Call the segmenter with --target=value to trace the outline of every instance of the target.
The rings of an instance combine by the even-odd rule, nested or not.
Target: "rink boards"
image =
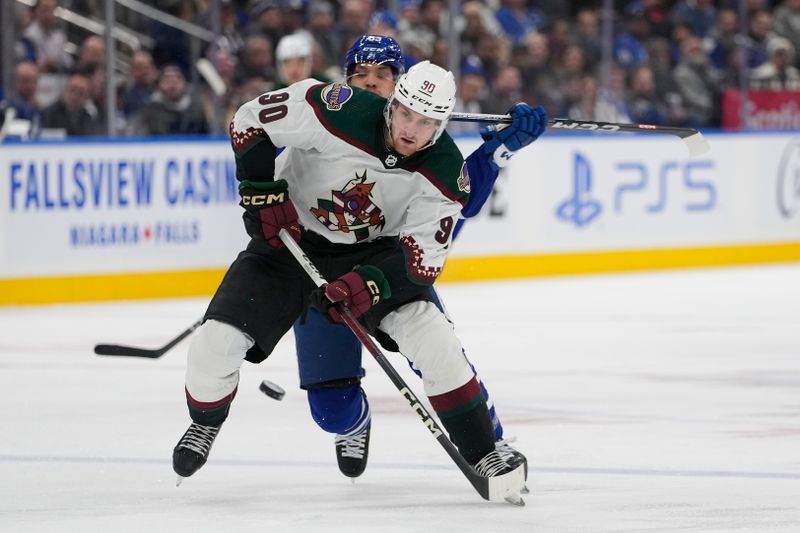
[[[800,260],[800,135],[771,133],[763,134],[707,135],[712,151],[692,160],[677,137],[615,134],[593,136],[580,134],[549,135],[519,153],[502,173],[489,202],[478,216],[467,223],[455,244],[441,281],[456,281]],[[241,222],[232,152],[226,140],[173,139],[153,141],[110,141],[0,145],[0,304],[17,304],[121,299],[212,294],[226,267],[247,241]],[[479,145],[477,137],[458,138],[459,145],[466,155]]]

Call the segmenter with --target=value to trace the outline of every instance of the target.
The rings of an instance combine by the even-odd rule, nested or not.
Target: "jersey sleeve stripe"
[[[466,204],[469,197],[466,195],[456,193],[451,190],[429,170],[425,168],[418,168],[417,171],[422,175],[446,197],[452,201],[458,202],[463,208]]]

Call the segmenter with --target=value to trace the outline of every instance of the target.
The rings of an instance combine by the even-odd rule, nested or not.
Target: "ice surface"
[[[204,468],[176,489],[170,451],[189,423],[182,389],[187,342],[157,360],[99,357],[91,352],[98,341],[158,347],[197,320],[207,303],[200,299],[0,309],[0,532],[251,532],[258,531],[415,532],[419,531],[522,532],[800,532],[800,264],[770,267],[544,279],[522,282],[445,285],[440,288],[469,355],[488,386],[507,432],[529,459],[530,474],[525,508],[481,500],[367,354],[365,388],[373,410],[373,431],[368,471],[353,484],[336,470],[332,437],[318,430],[309,417],[304,394],[298,388],[290,335],[263,364],[244,366],[238,397]],[[288,390],[282,403],[268,398],[257,390],[261,379],[270,379]],[[419,394],[422,386],[398,354],[388,358]]]

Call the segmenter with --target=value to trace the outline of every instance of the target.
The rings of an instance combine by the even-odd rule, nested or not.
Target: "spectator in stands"
[[[402,33],[420,25],[420,0],[397,0],[398,20],[398,32],[402,34]]]
[[[752,71],[750,77],[750,88],[754,90],[793,91],[800,91],[800,72],[793,64],[795,51],[791,42],[783,37],[773,37],[768,44],[768,61]]]
[[[551,57],[556,61],[560,59],[566,48],[573,43],[573,34],[571,26],[568,20],[564,19],[559,19],[554,21],[544,29],[548,38],[548,45]]]
[[[671,18],[676,23],[683,23],[687,24],[694,34],[702,39],[707,36],[715,24],[716,18],[716,11],[713,0],[679,0],[671,11]]]
[[[642,2],[635,1],[627,5],[624,11],[624,31],[617,36],[613,44],[613,51],[614,61],[619,65],[628,70],[646,63],[648,59],[645,45],[651,37],[651,30],[649,22],[645,15],[645,9]]]
[[[92,70],[104,67],[105,54],[106,50],[104,38],[97,35],[93,35],[86,38],[81,45],[75,69],[80,70]]]
[[[665,0],[643,0],[645,16],[649,24],[652,37],[669,38],[672,27],[668,14],[668,10]]]
[[[323,54],[323,58],[326,66],[334,66],[339,67],[341,57],[336,53],[342,46],[336,34],[333,30],[334,23],[335,22],[333,8],[329,2],[325,0],[314,0],[309,7],[309,19],[308,30],[311,34],[313,39],[319,46]]]
[[[7,107],[14,108],[16,112],[16,118],[31,121],[31,136],[35,136],[35,131],[38,131],[41,115],[39,106],[36,97],[37,87],[39,75],[39,69],[35,63],[27,61],[23,61],[16,65],[14,71],[14,96],[8,99],[7,103]]]
[[[446,9],[443,0],[423,0],[420,5],[420,26],[424,28],[433,36],[434,40],[444,36],[443,30],[447,22],[446,13]]]
[[[800,0],[785,0],[773,11],[774,21],[774,30],[777,34],[786,38],[792,43],[795,51],[800,50]]]
[[[647,49],[649,60],[647,65],[653,72],[657,94],[660,99],[664,100],[668,100],[668,94],[676,91],[672,74],[673,66],[671,58],[671,45],[670,41],[664,38],[657,37],[649,41]]]
[[[515,56],[516,58],[514,62],[519,68],[522,76],[524,89],[523,94],[523,100],[534,105],[540,105],[544,107],[550,116],[557,116],[559,109],[559,103],[562,99],[561,88],[558,86],[553,68],[550,63],[550,55],[547,37],[543,33],[531,32],[524,39],[524,52]]]
[[[189,91],[183,72],[178,65],[167,65],[162,70],[157,89],[153,94],[150,101],[133,118],[129,127],[130,133],[138,136],[161,135],[178,135],[205,134],[209,132],[209,126],[199,99]]]
[[[258,33],[246,37],[244,45],[241,51],[241,56],[238,62],[236,72],[236,78],[238,83],[243,83],[252,78],[257,77],[261,77],[270,80],[276,80],[277,74],[273,61],[273,46],[268,36]]]
[[[568,110],[568,117],[575,120],[590,120],[610,122],[627,123],[631,121],[622,101],[612,97],[611,93],[601,90],[597,79],[591,75],[584,75],[581,80],[580,99]]]
[[[153,59],[150,53],[146,51],[138,51],[132,56],[130,67],[123,94],[123,114],[128,119],[141,110],[149,101],[156,88],[156,83],[158,74],[154,64]]]
[[[669,125],[669,112],[667,104],[660,100],[657,95],[653,72],[648,66],[642,65],[631,71],[629,77],[629,92],[627,108],[632,122],[642,124]]]
[[[749,29],[748,64],[750,68],[755,68],[766,62],[768,58],[767,46],[769,41],[773,36],[773,19],[771,14],[765,10],[755,12],[750,20]]]
[[[738,23],[738,16],[735,11],[728,9],[722,9],[718,11],[715,25],[710,31],[705,41],[707,50],[709,48],[709,59],[712,65],[718,69],[725,69],[729,62],[729,57],[733,50],[737,48],[737,36],[739,32]]]
[[[66,34],[60,26],[54,10],[58,7],[58,0],[37,0],[34,6],[32,20],[23,33],[23,37],[35,48],[36,60],[41,72],[66,72],[72,65],[72,60],[65,47],[67,40]]]
[[[587,8],[579,9],[576,15],[575,22],[575,43],[583,49],[587,63],[592,64],[596,64],[601,59],[602,45],[601,41],[598,10],[595,8]]]
[[[185,75],[193,68],[190,47],[190,38],[185,32],[156,20],[153,24],[152,35],[155,42],[152,52],[155,64],[159,67],[170,64],[179,66]],[[193,22],[195,15],[195,4],[190,0],[163,0],[161,8],[169,14],[189,23]]]
[[[540,10],[533,6],[527,5],[526,0],[502,0],[502,5],[496,14],[496,18],[504,34],[514,43],[519,43],[528,32],[541,30],[545,25],[546,21],[544,15]]]
[[[484,113],[486,109],[487,87],[479,61],[474,56],[470,56],[462,65],[458,88],[458,97],[454,108],[455,112],[478,113]],[[482,124],[474,122],[453,122],[448,123],[448,131],[452,133],[467,132],[478,132]]]
[[[567,82],[571,79],[582,77],[587,73],[587,65],[583,49],[578,44],[572,44],[567,46],[560,58],[555,68],[555,73],[558,83],[562,84]]]
[[[92,84],[90,77],[82,73],[74,73],[68,77],[60,99],[43,110],[41,117],[41,129],[63,130],[67,137],[100,135],[106,132],[97,108],[91,100]]]
[[[462,16],[458,21],[458,25],[460,29],[460,35],[461,51],[462,57],[467,57],[475,51],[478,42],[481,37],[488,34],[496,35],[499,30],[499,27],[490,10],[480,2],[476,0],[472,0],[463,4],[462,9]]]
[[[522,100],[522,90],[523,88],[521,75],[517,67],[508,65],[500,68],[494,78],[492,85],[492,97],[487,106],[487,112],[497,114],[506,113],[513,105]]]
[[[378,10],[373,13],[368,22],[368,27],[367,34],[372,35],[377,35],[391,37],[397,40],[397,19],[391,12],[384,10]]]
[[[694,127],[704,127],[716,125],[716,119],[715,115],[718,110],[716,106],[721,79],[719,72],[711,65],[702,47],[701,41],[696,37],[690,37],[684,40],[681,52],[681,59],[673,72],[673,78],[683,100],[687,113],[688,125]]]
[[[283,0],[283,29],[286,35],[298,32],[305,29],[306,24],[307,0]]]
[[[368,8],[368,3],[363,0],[345,0],[341,5],[339,13],[339,17],[334,27],[336,38],[340,44],[340,48],[336,54],[338,58],[344,57],[348,47],[359,38],[366,33],[369,19],[372,11]]]
[[[479,58],[488,85],[492,85],[494,78],[503,64],[505,64],[511,57],[503,57],[503,39],[487,33],[481,36],[478,40],[473,54]]]
[[[261,34],[269,38],[271,43],[276,43],[282,38],[285,33],[283,27],[283,13],[278,0],[260,0],[253,3],[253,6],[250,11],[250,18],[251,22],[246,32],[248,34]]]

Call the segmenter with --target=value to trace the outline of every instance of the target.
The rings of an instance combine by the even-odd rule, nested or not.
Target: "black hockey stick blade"
[[[152,349],[112,344],[99,344],[94,347],[94,353],[98,355],[115,356],[125,356],[145,358],[159,358],[179,343],[188,336],[204,322],[202,318],[182,332],[176,337],[160,348]]]
[[[641,124],[614,123],[594,121],[582,121],[563,118],[553,118],[548,120],[548,128],[553,130],[612,132],[629,132],[673,135],[683,140],[687,147],[690,157],[696,157],[711,150],[708,143],[702,134],[697,129],[676,127]],[[469,113],[453,112],[450,116],[450,120],[459,121],[471,121],[497,123],[510,123],[513,118],[509,115]]]
[[[518,487],[524,486],[524,467],[520,466],[513,471],[500,476],[486,477],[479,475],[463,457],[436,421],[419,402],[408,386],[366,331],[352,314],[350,310],[345,307],[342,311],[343,320],[378,363],[409,404],[412,410],[419,416],[423,423],[444,449],[481,497],[490,501],[507,501],[520,505],[524,503],[518,494]],[[313,263],[284,228],[279,231],[279,237],[318,288],[327,282]]]

